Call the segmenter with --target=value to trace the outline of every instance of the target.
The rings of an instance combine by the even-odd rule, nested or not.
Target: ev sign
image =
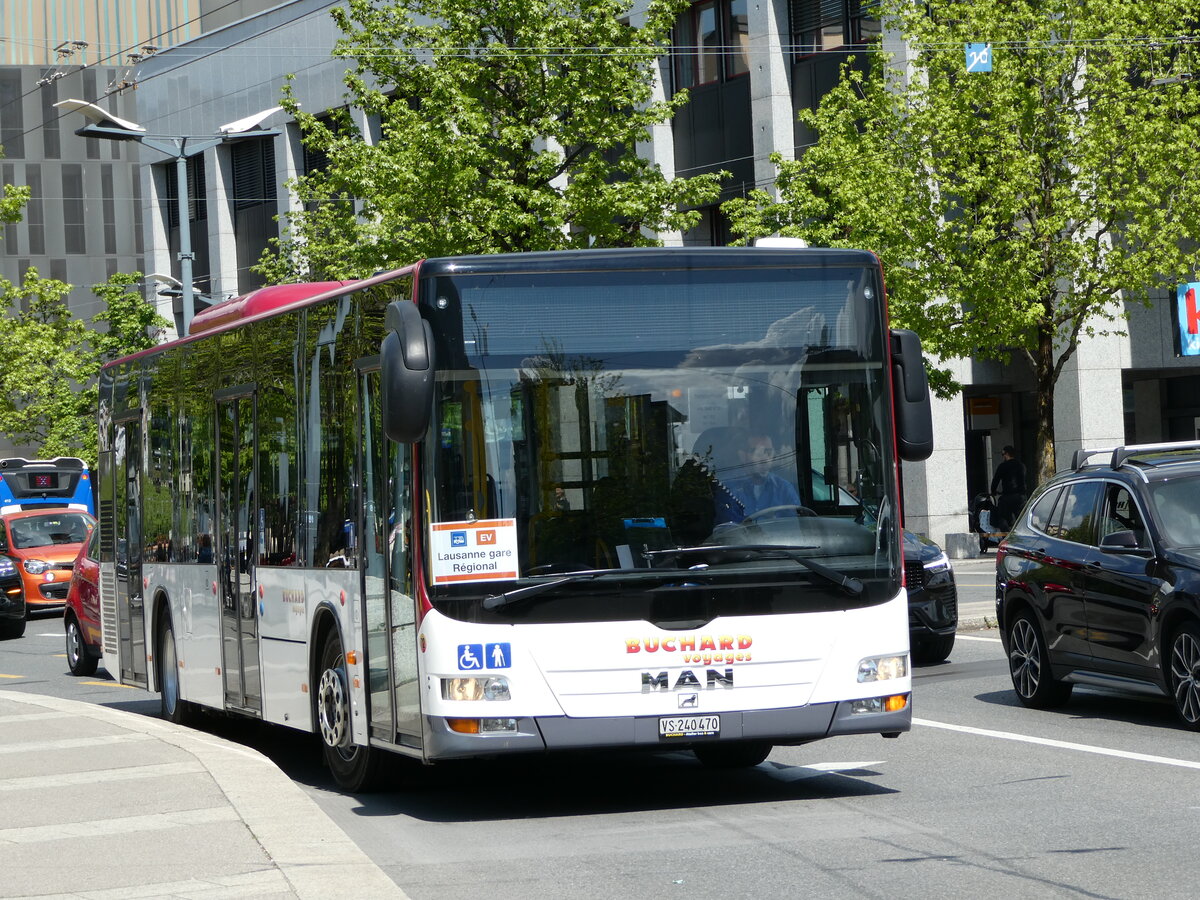
[[[496,519],[469,521],[433,523],[430,530],[433,584],[511,580],[519,577],[516,519]]]
[[[966,69],[967,73],[990,73],[992,70],[991,43],[967,43],[965,47]]]

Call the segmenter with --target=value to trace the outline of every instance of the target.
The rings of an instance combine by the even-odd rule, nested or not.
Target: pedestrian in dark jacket
[[[991,483],[991,493],[997,495],[995,515],[993,519],[993,527],[999,531],[1009,531],[1027,498],[1026,471],[1025,466],[1016,457],[1016,450],[1011,444],[1002,449],[1003,460],[997,467]]]

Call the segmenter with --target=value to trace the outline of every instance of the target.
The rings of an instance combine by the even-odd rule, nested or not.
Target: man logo
[[[678,696],[678,707],[682,709],[689,709],[698,708],[698,694],[693,693],[683,694]]]
[[[655,675],[650,672],[642,672],[642,693],[650,693],[656,691],[683,691],[714,690],[718,685],[724,689],[732,689],[734,685],[734,668],[726,668],[723,673],[714,669],[706,669],[706,684],[702,684],[691,670],[683,670],[671,685],[668,671],[663,671]]]

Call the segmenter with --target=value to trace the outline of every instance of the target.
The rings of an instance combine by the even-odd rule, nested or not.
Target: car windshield
[[[9,531],[14,549],[21,550],[66,544],[78,544],[87,540],[94,522],[90,516],[84,513],[57,513],[46,515],[9,520]]]
[[[614,273],[609,284],[563,272],[557,286],[512,275],[437,277],[420,292],[439,340],[435,420],[427,442],[431,601],[443,612],[467,620],[520,611],[529,620],[655,619],[648,607],[667,606],[699,615],[778,612],[881,601],[898,591],[890,438],[884,378],[882,314],[870,268],[747,271]]]
[[[1200,548],[1200,477],[1173,478],[1153,483],[1148,487],[1157,515],[1157,519],[1164,533],[1164,538],[1169,544],[1183,548]]]

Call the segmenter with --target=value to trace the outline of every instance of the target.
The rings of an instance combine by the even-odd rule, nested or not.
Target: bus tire
[[[330,629],[325,638],[317,668],[317,689],[315,693],[315,720],[325,762],[338,786],[347,791],[358,793],[371,791],[377,786],[382,755],[380,750],[354,744],[351,739],[349,679],[340,640],[336,629]]]
[[[158,682],[160,693],[161,715],[163,719],[179,725],[191,725],[196,719],[196,707],[191,703],[181,698],[177,647],[171,619],[167,616],[160,630],[156,657],[159,661]]]
[[[74,614],[68,611],[65,621],[66,656],[70,671],[73,676],[89,676],[95,673],[99,660],[88,652],[79,623]]]
[[[696,745],[692,749],[695,756],[707,768],[724,769],[747,768],[757,766],[767,758],[773,748],[770,743],[759,741],[745,741],[734,743],[717,743]]]

